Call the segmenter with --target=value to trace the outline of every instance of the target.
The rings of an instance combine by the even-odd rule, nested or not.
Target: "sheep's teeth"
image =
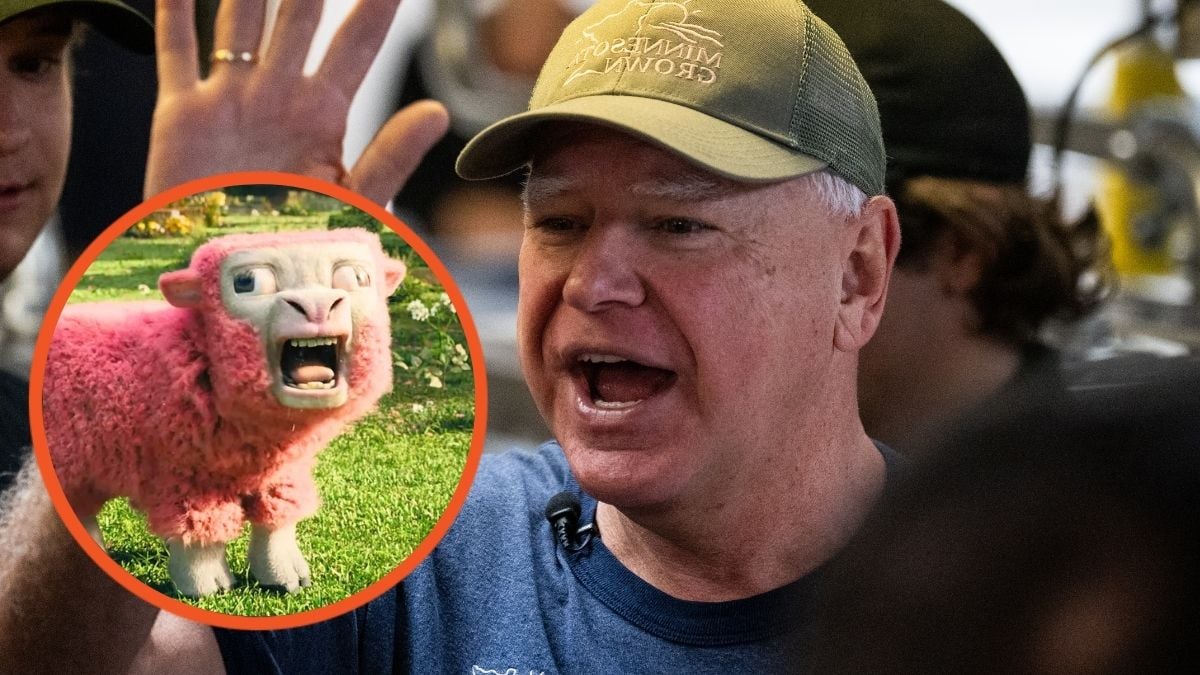
[[[290,339],[289,342],[293,347],[305,347],[328,346],[336,345],[338,338],[330,337],[324,337],[320,338],[298,338]]]

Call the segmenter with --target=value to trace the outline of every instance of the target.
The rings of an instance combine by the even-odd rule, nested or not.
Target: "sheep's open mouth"
[[[338,383],[341,346],[341,341],[335,337],[317,337],[315,338],[296,338],[285,341],[282,346],[280,369],[286,386],[298,389],[313,390],[334,389]]]

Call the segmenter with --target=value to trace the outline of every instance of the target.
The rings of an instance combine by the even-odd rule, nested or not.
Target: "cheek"
[[[38,111],[32,122],[38,150],[46,165],[46,175],[49,181],[56,183],[59,193],[66,174],[67,164],[71,146],[72,102],[70,81],[65,72],[57,87],[48,87],[45,94],[37,104],[29,109]]]
[[[517,330],[519,352],[527,378],[538,375],[537,365],[541,360],[541,347],[544,340],[544,333],[551,318],[562,297],[562,279],[554,270],[550,262],[523,249],[520,257]]]

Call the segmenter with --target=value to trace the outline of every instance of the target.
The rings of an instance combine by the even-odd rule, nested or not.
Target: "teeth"
[[[614,402],[595,399],[593,404],[598,408],[604,410],[621,410],[630,408],[636,405],[645,399],[640,399],[632,401],[622,401]]]
[[[316,390],[317,389],[333,389],[335,386],[335,381],[331,381],[327,382],[313,382],[292,384],[291,386],[300,389]]]
[[[294,347],[310,347],[336,345],[338,338],[330,337],[322,337],[320,338],[298,338],[289,340],[289,344]]]
[[[613,355],[605,354],[584,354],[579,357],[579,361],[593,363],[617,363],[627,361],[627,359]]]

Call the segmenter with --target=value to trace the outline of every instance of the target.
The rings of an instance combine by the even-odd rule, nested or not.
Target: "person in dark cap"
[[[8,277],[53,215],[63,188],[71,139],[72,105],[70,73],[70,50],[85,26],[90,26],[133,51],[148,52],[153,50],[153,31],[146,18],[117,0],[0,0],[0,281]],[[0,492],[6,487],[26,454],[30,439],[27,406],[27,382],[0,370]]]
[[[841,34],[877,98],[888,157],[887,192],[896,202],[901,225],[902,243],[884,317],[876,337],[862,352],[859,375],[861,413],[868,433],[903,452],[915,452],[953,420],[981,406],[1006,406],[1031,378],[1056,377],[1056,354],[1042,343],[1039,332],[1048,319],[1076,320],[1097,302],[1102,287],[1085,288],[1080,279],[1096,266],[1097,226],[1091,221],[1068,227],[1052,205],[1032,196],[1026,187],[1031,145],[1029,108],[1019,84],[998,50],[972,21],[942,0],[811,0],[811,8]]]

